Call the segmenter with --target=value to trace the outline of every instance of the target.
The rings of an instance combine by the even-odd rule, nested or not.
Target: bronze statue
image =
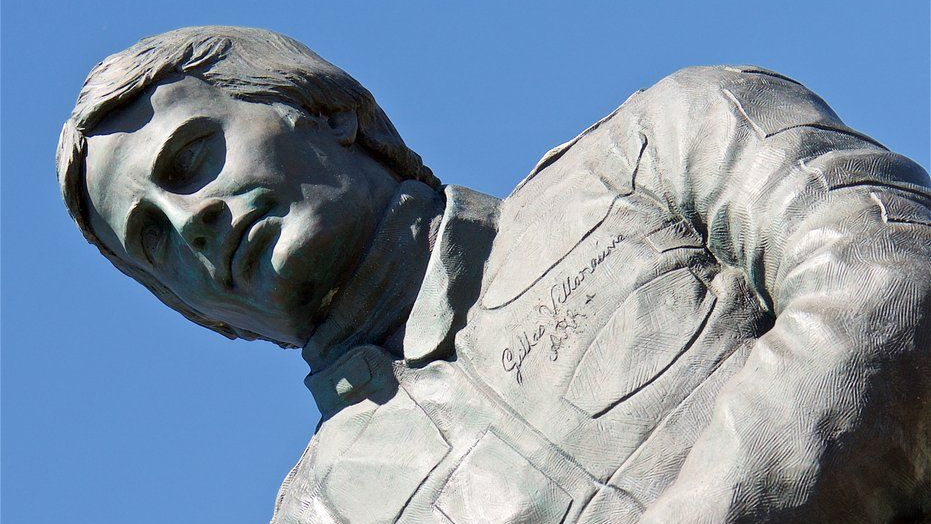
[[[386,522],[645,522],[916,522],[931,515],[931,185],[923,168],[845,125],[821,98],[790,78],[753,66],[687,68],[640,92],[571,141],[550,151],[504,201],[457,186],[444,186],[403,142],[370,93],[345,73],[288,37],[262,30],[199,26],[150,37],[106,59],[92,71],[59,140],[58,171],[65,203],[83,233],[111,262],[187,318],[230,337],[258,338],[301,349],[312,370],[305,381],[324,415],[321,425],[279,492],[273,523]]]

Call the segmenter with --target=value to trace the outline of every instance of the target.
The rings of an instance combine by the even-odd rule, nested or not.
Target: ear
[[[358,119],[355,111],[345,111],[331,115],[328,119],[328,125],[336,137],[340,144],[347,147],[354,143],[356,139],[358,128]]]

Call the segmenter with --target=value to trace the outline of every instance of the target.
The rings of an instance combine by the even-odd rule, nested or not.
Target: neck
[[[443,196],[422,183],[414,181],[401,182],[392,201],[387,208],[365,253],[353,275],[334,297],[328,315],[319,325],[304,347],[301,355],[315,372],[326,367],[351,348],[363,344],[376,344],[392,349],[388,339],[396,340],[410,313],[421,285],[444,207]]]

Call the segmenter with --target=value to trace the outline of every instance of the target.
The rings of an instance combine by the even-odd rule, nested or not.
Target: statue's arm
[[[704,232],[708,247],[723,264],[741,268],[776,321],[771,329],[757,340],[743,369],[729,381],[717,398],[711,421],[696,442],[675,482],[645,513],[643,523],[879,521],[930,511],[931,498],[931,250],[931,198],[927,173],[915,164],[845,127],[822,101],[801,86],[766,71],[748,72],[726,68],[693,68],[676,74],[632,100],[626,119],[628,129],[641,133],[647,144],[638,178],[639,186],[656,192],[672,209]]]

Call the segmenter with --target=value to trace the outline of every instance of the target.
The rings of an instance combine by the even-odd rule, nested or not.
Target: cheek
[[[280,155],[281,148],[277,147],[276,143],[281,130],[261,116],[256,116],[250,120],[248,115],[236,115],[239,116],[224,124],[224,138],[226,146],[226,156],[223,171],[220,176],[220,182],[228,192],[235,193],[245,185],[256,184],[265,187],[279,188],[287,184],[288,172],[291,167],[289,159]]]
[[[240,136],[229,136],[227,140],[227,151],[223,169],[218,178],[220,185],[216,190],[223,193],[234,194],[241,192],[243,188],[248,186],[269,187],[277,188],[285,181],[285,177],[280,168],[280,164],[262,145],[249,140],[245,140]]]
[[[248,166],[262,168],[266,171],[284,172],[290,169],[296,162],[300,165],[300,142],[297,138],[298,133],[288,127],[280,117],[269,108],[260,105],[256,111],[246,114],[236,114],[234,118],[224,126],[225,136],[236,156],[235,163],[244,167]]]

